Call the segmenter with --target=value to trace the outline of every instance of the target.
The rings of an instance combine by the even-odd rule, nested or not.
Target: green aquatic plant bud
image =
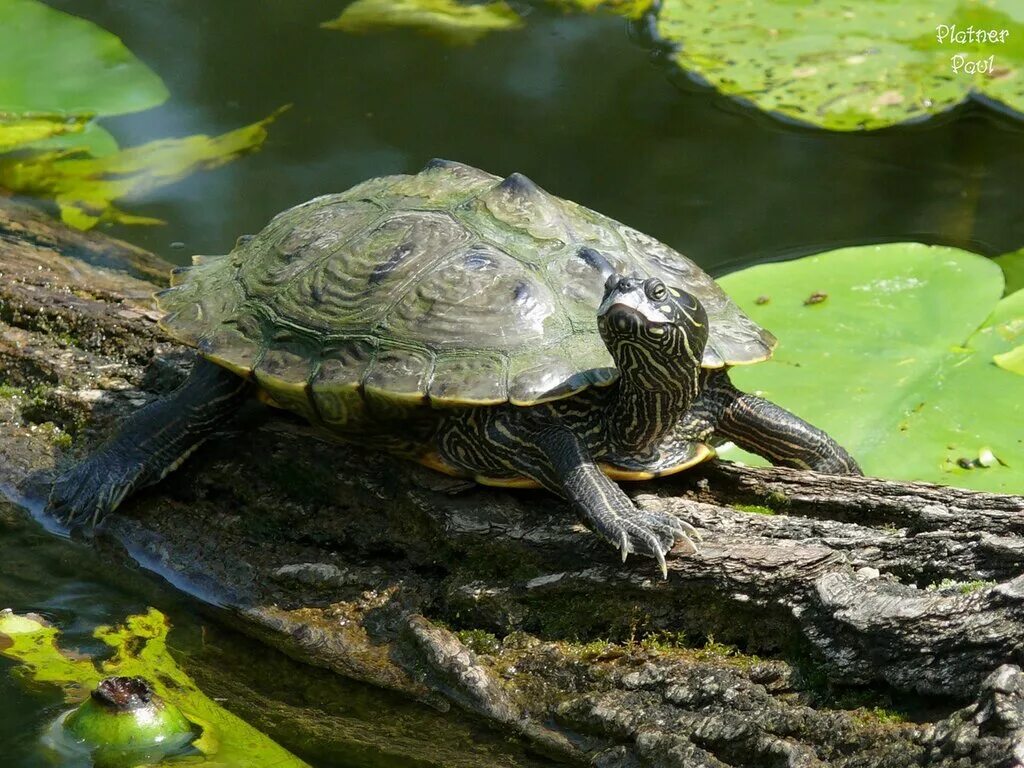
[[[99,684],[88,699],[63,719],[63,730],[78,746],[90,752],[96,768],[125,768],[157,762],[164,757],[181,752],[196,738],[196,729],[175,706],[157,696],[148,682],[143,677],[108,677]]]
[[[97,627],[93,636],[114,652],[102,660],[62,650],[59,641],[60,631],[37,614],[17,614],[8,609],[0,610],[0,657],[18,663],[19,679],[59,687],[71,702],[80,702],[82,691],[98,689],[91,702],[56,719],[42,737],[43,746],[52,764],[65,768],[84,765],[93,768],[124,768],[146,764],[163,764],[165,757],[187,755],[186,762],[225,766],[273,766],[277,768],[308,768],[307,764],[293,755],[206,696],[176,663],[166,647],[170,626],[165,616],[153,608],[144,613],[127,617],[121,625]],[[104,732],[102,714],[92,724],[89,713],[105,700],[132,702],[131,688],[111,689],[109,681],[113,678],[145,680],[155,693],[135,697],[141,700],[148,697],[163,719],[162,740],[146,749],[142,729],[128,717],[128,733],[135,733],[135,742],[117,738],[117,728]],[[175,717],[180,725],[185,714],[188,729],[169,727]]]

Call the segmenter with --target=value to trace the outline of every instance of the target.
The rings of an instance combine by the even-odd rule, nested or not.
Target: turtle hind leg
[[[825,432],[768,400],[741,391],[732,386],[725,372],[717,372],[709,377],[704,394],[694,409],[697,413],[704,411],[717,436],[730,440],[743,449],[765,457],[775,465],[806,469],[829,474],[861,475],[862,471],[853,457]]]
[[[186,381],[172,394],[147,406],[126,419],[118,432],[94,452],[59,476],[53,485],[47,507],[50,513],[70,526],[99,522],[133,492],[156,482],[175,469],[234,413],[245,400],[250,386],[246,380],[200,357]]]
[[[663,577],[668,576],[665,555],[677,542],[683,542],[690,554],[698,550],[695,541],[700,536],[694,528],[671,514],[640,509],[597,465],[583,441],[569,428],[561,424],[541,425],[511,422],[482,415],[477,418],[449,422],[439,441],[439,449],[447,462],[472,474],[501,474],[526,476],[550,491],[566,499],[589,527],[621,551],[624,560],[631,551],[647,555],[658,561]]]

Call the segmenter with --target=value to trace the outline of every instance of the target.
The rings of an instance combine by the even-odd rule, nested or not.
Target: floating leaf
[[[832,130],[850,130],[879,128],[943,112],[974,96],[1024,113],[1024,5],[1017,0],[914,0],[907,2],[864,0],[854,3],[837,0],[765,0],[721,3],[713,0],[664,0],[657,21],[658,35],[678,46],[672,57],[681,66],[724,93],[751,102],[760,109]],[[978,42],[978,31],[996,33]]]
[[[1003,298],[1003,273],[992,260],[957,249],[906,243],[843,249],[784,263],[760,265],[724,277],[720,282],[753,319],[779,336],[779,346],[772,361],[733,370],[732,379],[746,391],[757,391],[828,431],[858,459],[867,474],[906,480],[921,480],[1017,494],[1024,491],[1024,446],[1019,425],[1024,424],[1024,379],[996,366],[992,360],[1024,342],[1024,290]],[[816,292],[828,294],[828,301],[805,306],[806,297]],[[984,468],[976,460],[986,448],[997,461]],[[724,458],[752,458],[731,448],[722,454]],[[758,304],[757,297],[768,294],[772,301]]]
[[[166,100],[168,93],[160,78],[134,56],[117,37],[86,20],[53,9],[38,0],[0,0],[0,110],[15,113],[36,112],[91,113],[109,115],[133,112],[153,107]]]
[[[115,208],[112,201],[127,197],[138,196],[177,181],[194,172],[218,167],[244,154],[257,150],[265,140],[267,127],[283,110],[279,110],[265,119],[216,137],[198,135],[180,139],[158,140],[100,157],[91,157],[80,151],[45,152],[26,157],[0,158],[0,186],[18,193],[56,200],[65,223],[88,230],[102,220],[128,224],[157,224],[159,220],[130,215]]]
[[[547,0],[547,4],[568,11],[594,12],[599,10],[606,11],[631,19],[639,19],[654,6],[654,0]]]
[[[304,768],[306,764],[206,696],[177,664],[168,652],[166,643],[169,625],[163,614],[151,608],[147,613],[128,617],[122,627],[98,627],[93,635],[114,650],[113,655],[101,661],[64,652],[58,645],[59,631],[36,616],[0,611],[0,655],[20,663],[19,673],[34,682],[52,684],[60,688],[70,704],[80,702],[100,680],[108,676],[142,677],[149,681],[158,695],[179,708],[189,720],[201,726],[202,734],[193,745],[207,757],[203,764],[227,766],[253,765],[286,768]]]
[[[67,117],[63,115],[47,114],[16,114],[0,113],[0,152],[4,152],[52,138],[68,134],[81,133],[90,119],[89,115]]]
[[[435,36],[452,45],[471,45],[490,32],[520,28],[524,20],[508,5],[502,1],[482,4],[466,4],[453,0],[356,0],[335,20],[323,23],[321,27],[349,32],[368,32],[396,28],[407,28]]]
[[[29,147],[43,149],[83,149],[95,156],[110,154],[118,148],[111,134],[89,119],[98,114],[118,114],[146,109],[162,103],[169,95],[159,77],[134,57],[116,37],[87,21],[55,10],[36,0],[0,0],[0,152]]]
[[[493,2],[471,3],[454,0],[356,0],[334,21],[323,23],[321,27],[349,32],[368,32],[398,28],[406,28],[437,37],[451,45],[469,45],[475,43],[490,32],[517,29],[523,26],[524,20],[514,9],[501,0]],[[653,7],[655,0],[547,0],[546,4],[565,11],[590,12],[604,10],[632,19],[638,19]]]
[[[94,121],[90,121],[84,125],[81,131],[72,132],[56,135],[31,144],[27,147],[34,150],[78,150],[89,154],[94,157],[98,157],[114,153],[119,149],[116,139],[104,128]]]
[[[995,258],[996,263],[1000,266],[1003,271],[1006,283],[1005,293],[1008,294],[1024,289],[1024,248]]]
[[[996,364],[1003,369],[1020,375],[1024,375],[1024,345],[1021,345],[1008,352],[995,355],[993,359]]]

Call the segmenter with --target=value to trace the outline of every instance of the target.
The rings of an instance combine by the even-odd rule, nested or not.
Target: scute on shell
[[[753,363],[770,357],[775,338],[752,322],[698,266],[659,241],[575,203],[550,195],[520,173],[501,178],[459,163],[435,159],[416,175],[373,178],[339,194],[322,196],[277,215],[258,235],[240,240],[230,255],[201,258],[195,265],[175,270],[171,287],[157,294],[165,331],[240,375],[254,375],[271,397],[292,410],[316,412],[324,422],[340,424],[363,407],[364,394],[396,404],[430,402],[440,406],[511,402],[524,405],[565,397],[591,386],[608,385],[616,376],[612,360],[597,332],[596,313],[608,270],[660,278],[699,297],[711,323],[704,367]]]

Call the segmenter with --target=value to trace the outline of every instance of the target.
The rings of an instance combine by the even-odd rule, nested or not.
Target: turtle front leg
[[[665,554],[679,542],[683,542],[687,555],[696,552],[699,535],[693,527],[671,514],[640,509],[597,465],[583,441],[568,427],[560,424],[546,425],[511,424],[482,415],[478,419],[470,418],[459,424],[450,424],[439,441],[439,449],[447,462],[477,476],[526,476],[550,491],[566,499],[589,527],[621,551],[623,562],[632,551],[657,559],[663,577],[667,577]]]
[[[767,400],[735,389],[724,371],[713,371],[708,374],[703,392],[695,403],[687,420],[690,424],[702,423],[718,437],[730,440],[743,449],[765,457],[774,465],[794,467],[829,474],[844,474],[861,475],[862,471],[853,457],[826,433],[790,412]],[[701,431],[690,426],[689,431]]]
[[[249,385],[245,379],[200,358],[196,363],[190,376],[174,393],[140,410],[125,420],[119,432],[90,455],[58,477],[51,491],[47,510],[70,526],[91,522],[94,526],[134,491],[157,482],[176,468],[235,412],[247,396]]]
[[[700,537],[693,527],[672,515],[640,509],[597,465],[580,439],[566,427],[554,426],[540,431],[531,437],[537,447],[539,460],[531,466],[524,466],[523,471],[549,489],[567,499],[591,529],[620,549],[624,562],[629,552],[639,552],[657,559],[663,578],[667,578],[667,567],[664,555],[679,541],[684,543],[689,554],[698,551],[694,540]]]

